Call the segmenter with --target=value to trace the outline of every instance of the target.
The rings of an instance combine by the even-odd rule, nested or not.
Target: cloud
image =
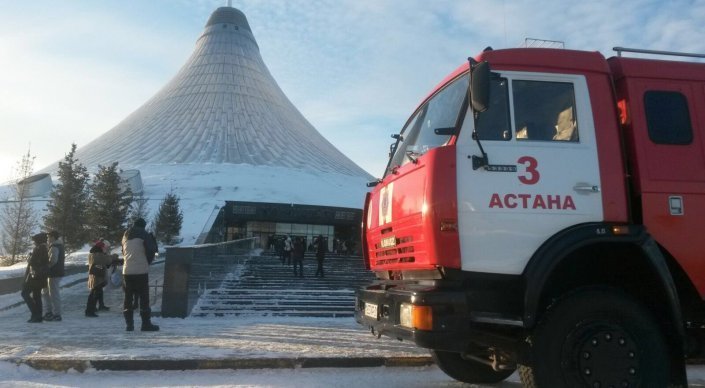
[[[421,100],[451,71],[487,46],[497,48],[516,47],[527,37],[565,41],[567,49],[599,50],[609,57],[613,46],[624,46],[676,51],[705,52],[705,32],[701,27],[705,11],[705,0],[641,1],[606,0],[589,2],[579,1],[479,0],[475,1],[369,0],[234,0],[232,4],[246,14],[265,62],[285,93],[311,123],[339,149],[376,176],[385,168],[390,133],[398,131]],[[30,141],[40,168],[61,159],[73,140],[81,146],[105,133],[164,86],[187,59],[211,12],[226,2],[210,0],[99,2],[80,0],[62,3],[26,2],[5,4],[0,22],[0,125],[4,141],[11,132],[12,140],[0,143],[0,155],[9,160],[19,159]]]

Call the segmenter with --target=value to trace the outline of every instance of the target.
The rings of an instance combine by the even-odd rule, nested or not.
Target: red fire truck
[[[363,221],[363,248],[367,265],[377,275],[374,284],[357,291],[356,320],[376,334],[409,341],[430,350],[437,365],[452,378],[469,383],[499,383],[517,370],[525,387],[664,387],[670,384],[686,386],[685,360],[699,357],[705,347],[705,237],[699,235],[705,231],[705,63],[637,58],[633,52],[668,55],[699,56],[692,54],[616,48],[618,55],[607,59],[597,52],[525,48],[497,50],[488,49],[449,75],[420,105],[395,138],[386,172],[366,197]]]

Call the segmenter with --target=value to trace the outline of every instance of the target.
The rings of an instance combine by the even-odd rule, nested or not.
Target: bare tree
[[[32,232],[38,226],[38,219],[34,209],[31,204],[29,198],[29,185],[27,179],[32,175],[34,162],[35,157],[31,155],[29,148],[27,152],[17,164],[15,174],[16,178],[12,186],[12,198],[7,198],[0,214],[0,227],[2,234],[2,246],[7,256],[6,264],[11,265],[26,259],[25,255],[32,246],[31,236]]]

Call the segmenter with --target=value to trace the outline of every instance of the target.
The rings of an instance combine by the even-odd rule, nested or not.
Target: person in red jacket
[[[89,268],[88,285],[89,293],[85,313],[85,317],[98,317],[95,311],[100,310],[105,311],[110,309],[104,305],[103,298],[103,289],[107,284],[107,268],[118,260],[116,254],[109,255],[110,245],[104,240],[99,238],[89,252],[88,261]],[[100,306],[96,309],[96,303]]]

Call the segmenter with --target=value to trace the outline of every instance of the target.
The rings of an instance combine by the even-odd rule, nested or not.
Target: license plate
[[[366,316],[373,319],[377,319],[378,317],[378,306],[375,304],[369,303],[365,303],[365,316]]]
[[[396,246],[396,237],[392,236],[390,236],[382,239],[380,245],[383,248],[388,248]]]

